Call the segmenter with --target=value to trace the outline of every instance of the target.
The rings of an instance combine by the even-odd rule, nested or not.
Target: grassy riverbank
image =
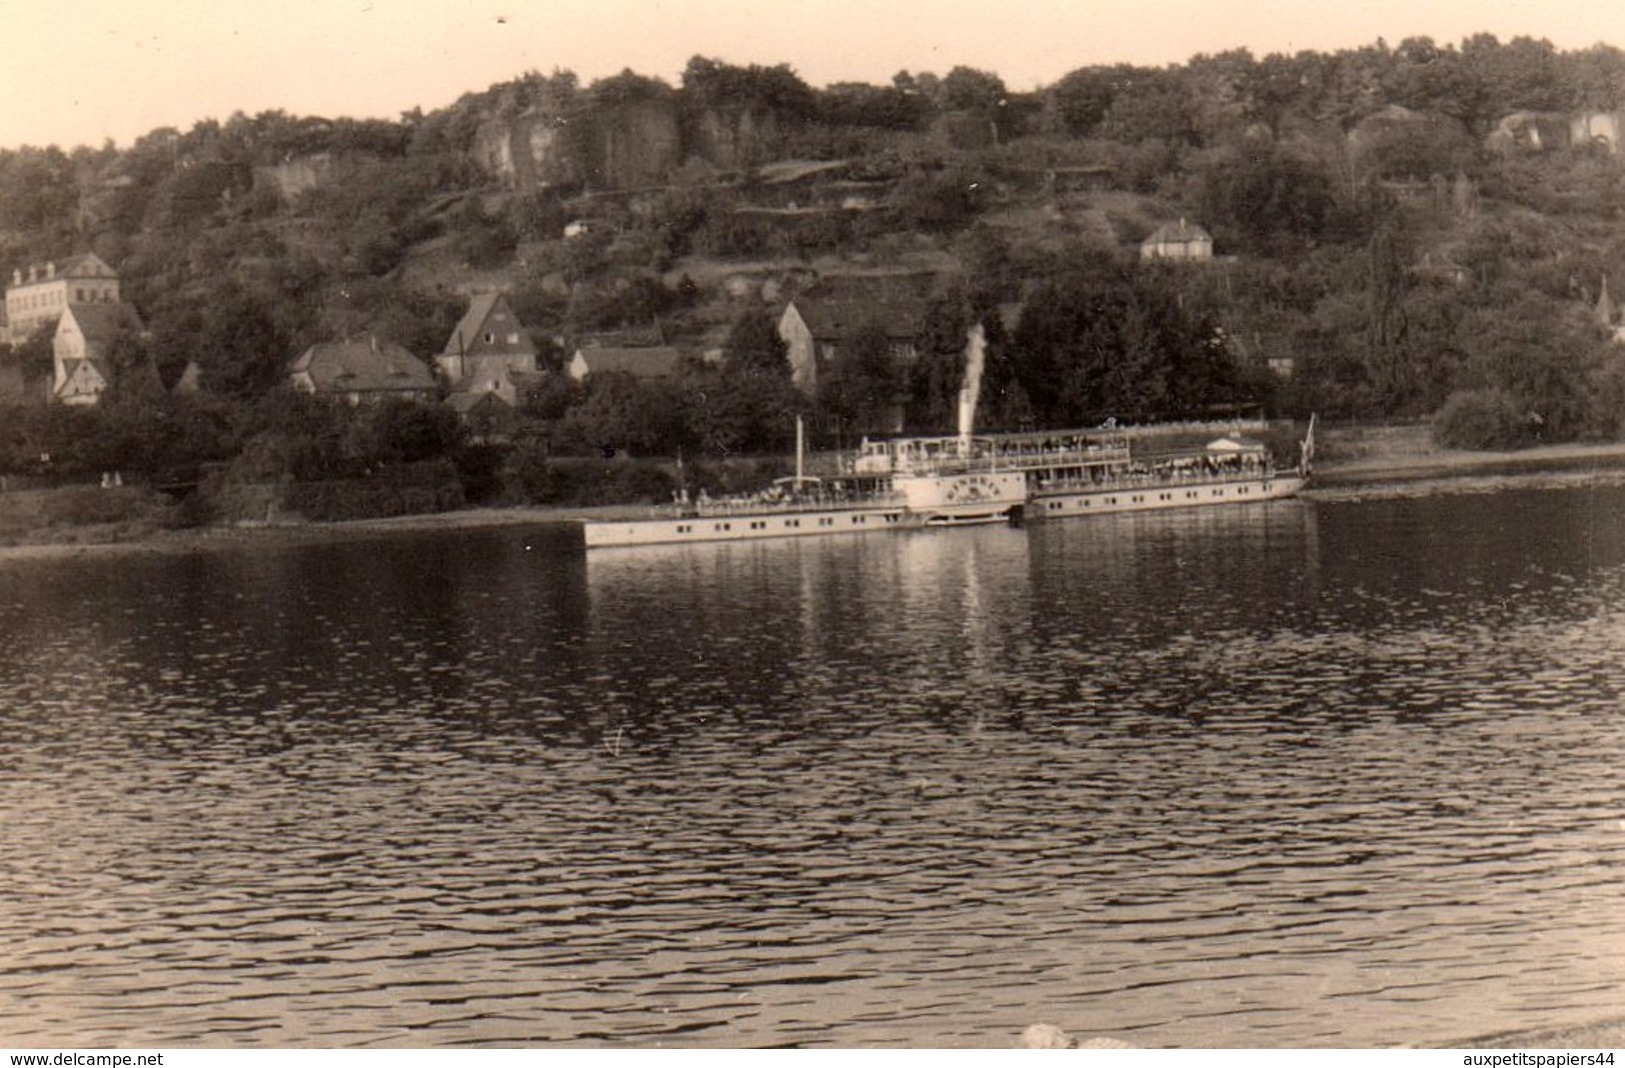
[[[1426,426],[1337,428],[1317,434],[1320,440],[1315,467],[1315,483],[1333,485],[1357,482],[1400,481],[1470,475],[1483,472],[1566,470],[1590,464],[1602,467],[1625,467],[1625,442],[1552,444],[1511,451],[1472,451],[1441,448],[1434,444]]]
[[[160,495],[129,487],[74,487],[0,493],[0,560],[125,551],[163,552],[232,545],[321,541],[413,531],[523,525],[646,515],[650,509],[646,504],[480,508],[340,522],[310,522],[293,517],[284,521],[189,527],[178,522],[178,506]],[[1588,466],[1625,468],[1625,443],[1548,445],[1508,452],[1476,452],[1442,449],[1433,444],[1425,426],[1330,428],[1319,433],[1314,485],[1325,486],[1446,478],[1484,473],[1534,473]]]

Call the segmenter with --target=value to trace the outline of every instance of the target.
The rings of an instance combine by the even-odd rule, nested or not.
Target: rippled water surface
[[[1585,1023],[1619,1015],[1625,963],[1625,488],[1584,484],[1422,498],[1335,496],[1242,508],[913,535],[580,553],[558,527],[395,536],[347,544],[0,563],[0,1045],[1007,1045],[1033,1021],[1144,1045],[1355,1046],[1452,1043],[1495,1031]]]

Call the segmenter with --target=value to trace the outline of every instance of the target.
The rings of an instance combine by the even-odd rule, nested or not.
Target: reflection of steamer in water
[[[1242,424],[1200,424],[973,436],[970,429],[977,401],[982,351],[980,328],[974,328],[967,352],[966,383],[960,398],[958,435],[867,441],[839,479],[828,483],[802,474],[803,442],[801,424],[797,422],[797,473],[750,497],[683,499],[640,520],[586,521],[583,534],[588,548],[859,533],[1269,500],[1294,495],[1304,486],[1313,449],[1313,419],[1296,472],[1277,472],[1264,444],[1238,436]],[[1195,433],[1224,435],[1197,448],[1157,453],[1156,444]]]

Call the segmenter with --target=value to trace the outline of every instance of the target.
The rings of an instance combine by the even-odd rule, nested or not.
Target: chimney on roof
[[[376,353],[379,351],[378,342],[376,335],[369,335],[369,341],[372,352]]]
[[[48,262],[46,267],[47,273],[46,278],[54,278],[56,273],[56,266],[53,260],[52,262]]]
[[[13,285],[19,285],[22,283],[22,275],[20,269],[14,269],[13,276]]]

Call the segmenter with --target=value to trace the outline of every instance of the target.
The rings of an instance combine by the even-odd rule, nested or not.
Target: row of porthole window
[[[731,532],[732,526],[730,522],[713,523],[713,532]],[[749,530],[765,530],[769,526],[765,520],[750,521]],[[678,524],[675,533],[682,534],[694,533],[693,524]],[[835,517],[819,517],[819,525],[823,527],[831,527],[835,525]],[[786,529],[800,529],[800,519],[788,519],[783,522]],[[866,525],[869,517],[865,515],[852,516],[852,525]],[[889,522],[896,522],[896,516],[886,515],[885,519]]]
[[[1222,497],[1225,493],[1224,489],[1218,487],[1210,492],[1213,497]],[[1174,496],[1170,493],[1161,493],[1157,499],[1164,501],[1172,500]],[[1145,499],[1142,495],[1136,495],[1130,498],[1131,503],[1144,503]],[[1064,507],[1063,502],[1051,502],[1049,506],[1051,510],[1057,510]],[[1115,505],[1119,503],[1119,499],[1115,497],[1105,498],[1105,503],[1109,505]],[[1200,495],[1195,491],[1186,491],[1186,499],[1196,499]],[[1085,498],[1082,503],[1084,508],[1092,507],[1093,499]],[[1250,493],[1250,487],[1238,487],[1238,495]]]

